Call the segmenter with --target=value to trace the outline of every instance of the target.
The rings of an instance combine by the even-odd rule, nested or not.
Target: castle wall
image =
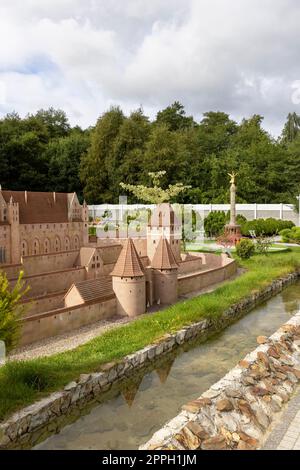
[[[21,264],[8,264],[10,265],[6,265],[0,266],[0,270],[2,270],[6,275],[9,280],[12,279],[14,279],[18,277],[20,272],[23,268],[23,265]]]
[[[22,333],[20,347],[47,338],[61,334],[63,334],[86,325],[112,317],[116,314],[116,299],[113,297],[100,303],[86,304],[68,308],[63,308],[26,318],[22,320]]]
[[[26,286],[30,286],[30,290],[27,295],[27,298],[45,295],[47,294],[60,292],[66,290],[68,290],[71,285],[72,284],[86,279],[86,271],[84,267],[78,267],[76,268],[63,270],[29,276],[26,276],[24,279]],[[12,286],[16,284],[16,278],[10,281]]]
[[[181,275],[178,279],[178,294],[182,295],[200,290],[209,286],[223,281],[229,278],[235,274],[237,269],[237,266],[235,261],[231,259],[227,258],[228,262],[224,260],[225,265],[206,270],[201,272]]]
[[[24,317],[32,316],[33,315],[63,307],[63,299],[66,292],[62,292],[55,294],[50,294],[32,299],[28,299],[22,302],[25,307]]]
[[[38,273],[42,273],[49,272],[57,270],[62,270],[75,267],[76,262],[79,254],[79,250],[74,250],[74,251],[54,253],[45,255],[39,255],[23,256],[23,269],[26,275],[32,275]]]
[[[202,258],[198,257],[197,259],[184,261],[180,263],[179,264],[178,272],[179,274],[183,274],[198,271],[204,268]]]
[[[145,313],[146,309],[146,294],[145,277],[133,278],[120,278],[113,276],[113,289],[116,295],[117,299],[117,314],[124,316],[136,316]]]

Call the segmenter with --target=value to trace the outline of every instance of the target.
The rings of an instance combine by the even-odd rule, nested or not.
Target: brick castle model
[[[86,204],[81,205],[75,193],[39,193],[23,191],[0,190],[0,269],[5,272],[12,287],[17,280],[20,270],[24,271],[24,279],[30,290],[23,302],[26,308],[22,324],[22,335],[21,344],[27,344],[105,319],[120,316],[136,316],[144,313],[154,305],[169,305],[188,294],[224,280],[236,272],[236,263],[224,254],[220,256],[206,253],[181,253],[181,226],[170,204],[166,203],[157,205],[148,223],[147,237],[116,239],[103,242],[99,239],[91,242],[88,236],[88,208]]]

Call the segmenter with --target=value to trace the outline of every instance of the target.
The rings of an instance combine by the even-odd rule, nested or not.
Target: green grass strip
[[[240,262],[241,267],[247,269],[245,273],[231,281],[225,283],[214,291],[174,305],[151,315],[140,318],[126,325],[112,329],[95,338],[87,343],[74,349],[48,357],[25,361],[10,361],[4,366],[0,368],[0,420],[4,419],[18,409],[32,403],[42,397],[60,389],[70,381],[79,377],[80,373],[85,373],[99,371],[104,363],[118,360],[126,355],[134,352],[157,340],[165,334],[174,332],[189,324],[207,318],[218,320],[226,309],[256,291],[262,290],[274,280],[300,268],[300,248],[292,248],[289,252],[255,256],[249,260]]]

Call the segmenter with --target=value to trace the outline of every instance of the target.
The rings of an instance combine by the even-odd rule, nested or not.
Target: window
[[[55,238],[55,251],[57,252],[61,251],[61,242],[59,237],[57,235]]]
[[[22,256],[27,256],[28,254],[28,245],[26,240],[23,240],[21,246],[22,248],[21,253],[22,251]]]
[[[44,242],[44,253],[46,254],[50,252],[50,241],[47,237]]]
[[[75,250],[79,249],[79,239],[77,235],[75,235],[74,240],[74,248]]]
[[[69,251],[70,249],[70,240],[68,236],[66,236],[65,239],[65,251]]]
[[[33,243],[33,253],[34,255],[38,255],[40,252],[40,244],[38,239],[35,239]]]
[[[6,261],[6,248],[4,247],[0,247],[0,263],[5,263]]]

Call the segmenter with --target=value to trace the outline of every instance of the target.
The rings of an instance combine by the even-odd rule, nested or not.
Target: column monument
[[[235,179],[237,175],[237,174],[233,172],[234,173],[228,173],[231,178],[230,183],[231,183],[230,190],[230,223],[225,226],[225,233],[228,237],[232,238],[233,243],[235,244],[240,240],[241,236],[241,227],[236,222],[236,188]]]

